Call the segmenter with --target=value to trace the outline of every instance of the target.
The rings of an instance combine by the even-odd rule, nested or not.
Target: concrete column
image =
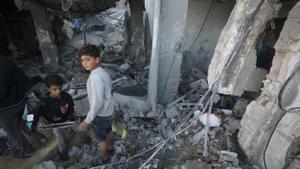
[[[51,24],[49,20],[48,14],[45,8],[35,3],[31,3],[30,9],[33,17],[36,30],[37,37],[39,42],[40,50],[43,56],[44,63],[45,65],[56,66],[58,65],[58,56],[57,47],[55,43],[54,42],[54,36],[51,30]]]
[[[180,71],[182,60],[184,31],[188,8],[188,0],[161,0],[161,14],[159,17],[158,40],[157,42],[153,41],[152,47],[157,45],[153,43],[158,43],[157,50],[156,52],[152,50],[151,63],[150,67],[149,88],[149,93],[152,94],[157,91],[157,103],[166,104],[172,100],[176,96],[180,78]],[[157,64],[157,67],[151,67],[152,64]],[[157,74],[152,72],[157,71]],[[157,85],[150,85],[151,83]],[[154,28],[153,30],[153,36],[154,34]],[[156,54],[152,53],[155,52]]]

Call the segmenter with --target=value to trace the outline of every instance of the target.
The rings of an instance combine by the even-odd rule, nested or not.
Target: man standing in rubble
[[[100,53],[98,48],[94,45],[89,44],[80,49],[79,57],[80,56],[82,66],[87,70],[91,72],[90,73],[87,83],[87,90],[89,102],[90,109],[85,120],[81,123],[79,127],[80,131],[86,131],[90,125],[95,134],[96,138],[99,143],[100,153],[103,165],[110,161],[110,156],[113,152],[113,138],[112,123],[114,116],[114,102],[112,98],[112,83],[110,78],[108,74],[100,65]],[[91,165],[97,165],[96,163]]]
[[[33,154],[33,150],[31,146],[26,139],[21,131],[26,125],[22,117],[25,105],[25,99],[27,95],[31,92],[30,90],[32,86],[29,79],[25,74],[13,61],[9,59],[5,56],[0,55],[0,128],[3,128],[7,134],[9,138],[16,147],[14,154],[17,157],[24,158],[29,157]]]

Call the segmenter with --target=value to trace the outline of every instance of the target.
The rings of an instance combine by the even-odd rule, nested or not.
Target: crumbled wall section
[[[298,4],[291,10],[278,40],[275,46],[276,51],[270,72],[267,76],[267,80],[264,81],[264,85],[261,96],[249,104],[241,123],[241,129],[239,133],[239,142],[242,148],[250,159],[259,163],[266,168],[271,169],[279,169],[284,168],[286,153],[291,143],[295,137],[299,137],[300,133],[293,129],[299,128],[299,122],[300,118],[299,115],[289,114],[284,115],[283,111],[279,109],[277,100],[280,89],[292,72],[300,66],[300,18],[300,1]],[[267,145],[268,147],[265,158],[264,160],[265,149]],[[274,127],[277,127],[274,133],[273,134]],[[272,136],[270,143],[268,139]]]
[[[240,96],[245,90],[250,91],[258,91],[262,80],[266,74],[262,75],[261,71],[258,71],[256,67],[256,52],[255,47],[258,37],[264,30],[267,21],[277,13],[279,6],[271,3],[269,0],[247,0],[243,1],[239,0],[236,4],[225,27],[222,32],[215,50],[214,56],[209,67],[208,74],[208,80],[211,86],[215,81],[223,70],[230,58],[232,59],[225,72],[224,77],[218,88],[218,92],[220,93]]]
[[[58,54],[57,47],[54,41],[54,36],[52,32],[51,25],[46,8],[38,5],[34,3],[32,3],[30,8],[31,12],[33,18],[37,36],[39,43],[40,50],[43,56],[44,64],[47,65],[56,66],[58,63]]]

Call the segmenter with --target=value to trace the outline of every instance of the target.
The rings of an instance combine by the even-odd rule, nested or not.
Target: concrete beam
[[[51,30],[51,25],[46,8],[43,7],[35,3],[31,3],[30,8],[32,16],[33,17],[36,30],[37,37],[39,42],[40,50],[43,56],[44,64],[47,65],[53,66],[57,66],[59,61],[58,57],[58,53],[56,44],[54,42],[54,36]]]
[[[223,94],[236,95],[240,96],[245,91],[250,91],[257,92],[262,83],[262,79],[264,78],[265,74],[262,75],[261,71],[257,70],[256,65],[256,61],[257,57],[255,48],[259,35],[263,32],[268,20],[272,18],[278,11],[279,7],[267,0],[244,0],[246,1],[238,0],[231,14],[229,19],[220,36],[213,58],[209,67],[208,75],[208,79],[210,86],[218,79],[222,73],[222,79],[218,88],[218,92]]]

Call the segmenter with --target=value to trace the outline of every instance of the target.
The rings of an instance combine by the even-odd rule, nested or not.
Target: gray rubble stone
[[[192,138],[191,142],[195,145],[200,143],[201,139],[203,139],[205,133],[205,129],[203,128],[202,130],[195,134]]]
[[[191,83],[190,85],[191,89],[198,89],[196,88],[208,89],[209,86],[208,85],[207,81],[204,79],[201,79],[197,80]]]
[[[220,159],[225,161],[234,162],[238,161],[238,154],[235,152],[228,151],[222,150],[218,153],[220,153]]]
[[[167,118],[173,118],[177,116],[178,115],[178,111],[176,107],[175,106],[171,106],[173,107],[167,109],[165,112]]]
[[[56,169],[56,166],[54,162],[52,161],[45,161],[39,164],[34,166],[33,169]]]
[[[225,129],[231,133],[233,133],[239,130],[241,125],[240,124],[240,120],[234,119],[230,119],[230,120],[226,122],[223,126],[225,127]]]
[[[85,97],[85,98],[78,100],[74,100],[75,110],[76,113],[74,114],[77,116],[86,116],[89,110],[89,106],[88,97]]]
[[[146,100],[147,99],[143,97],[129,96],[123,95],[118,93],[114,93],[113,96],[113,98],[116,104],[118,104],[118,105],[122,111],[122,112],[130,114],[129,115],[129,117],[145,117],[144,113],[149,112],[151,109],[151,107]]]

